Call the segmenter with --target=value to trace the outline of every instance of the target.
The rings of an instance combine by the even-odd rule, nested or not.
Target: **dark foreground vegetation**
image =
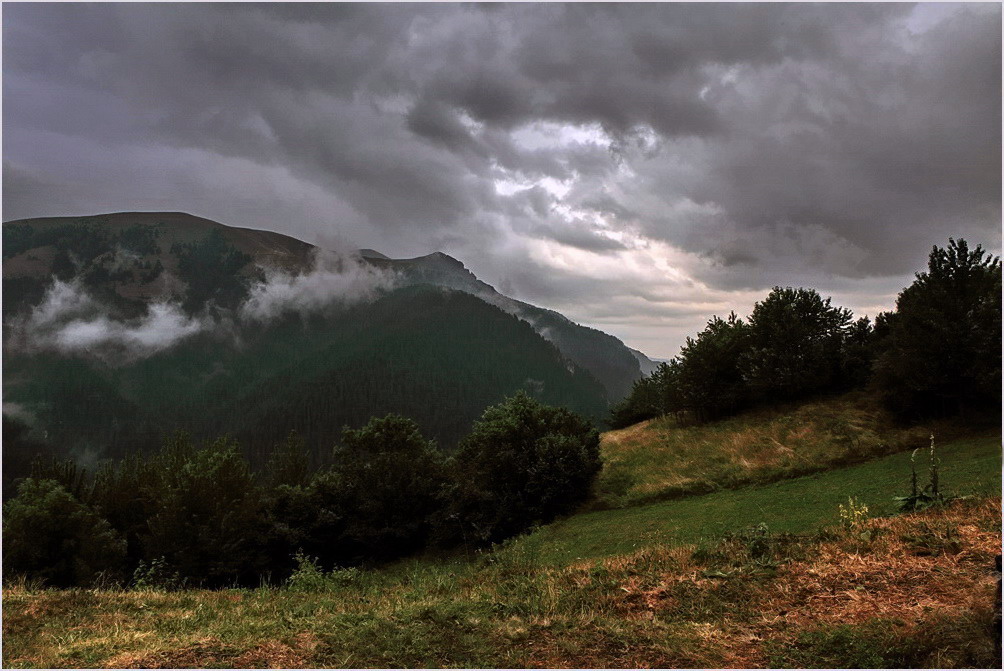
[[[184,435],[175,436],[158,455],[135,455],[89,474],[68,461],[36,462],[33,475],[20,483],[17,496],[5,505],[3,523],[5,576],[21,575],[55,586],[89,586],[97,581],[167,586],[250,586],[285,580],[295,567],[294,554],[304,554],[328,569],[389,560],[429,547],[466,547],[469,551],[509,537],[575,509],[586,496],[600,466],[597,433],[590,424],[567,410],[545,406],[520,393],[498,406],[489,408],[450,459],[422,437],[413,421],[393,415],[374,419],[361,429],[347,430],[327,465],[313,471],[303,442],[294,435],[278,448],[262,472],[253,473],[234,441],[223,439],[198,447]]]
[[[850,310],[835,306],[812,289],[775,287],[745,321],[732,313],[727,319],[713,317],[703,331],[687,341],[678,356],[635,384],[632,394],[613,410],[612,425],[621,428],[649,418],[670,414],[699,422],[733,415],[748,407],[794,401],[869,386],[881,394],[887,407],[907,422],[935,416],[992,414],[999,419],[1001,396],[1001,262],[980,247],[970,250],[965,240],[951,240],[946,248],[935,247],[929,256],[928,269],[899,294],[895,311],[878,314],[873,325],[866,316],[854,321]]]

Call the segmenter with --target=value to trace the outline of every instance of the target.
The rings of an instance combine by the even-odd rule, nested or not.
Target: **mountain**
[[[538,333],[551,342],[575,364],[591,372],[604,386],[611,402],[618,401],[630,392],[633,382],[643,374],[643,368],[654,370],[656,365],[641,353],[627,347],[618,339],[601,331],[577,324],[557,312],[516,300],[499,293],[490,285],[480,280],[459,261],[440,252],[412,259],[391,259],[372,250],[365,250],[364,260],[376,267],[395,271],[404,283],[415,284],[425,283],[452,288],[471,294],[529,323]]]
[[[628,348],[629,352],[635,357],[639,365],[642,375],[648,376],[655,371],[663,360],[653,360],[640,351],[632,348]]]
[[[566,406],[601,422],[610,403],[622,397],[641,373],[638,358],[615,337],[575,324],[558,313],[508,298],[478,279],[457,260],[440,253],[412,259],[391,259],[373,250],[327,259],[314,246],[278,233],[231,227],[182,213],[119,213],[89,217],[18,220],[3,224],[3,274],[5,435],[14,436],[11,448],[40,445],[99,456],[117,456],[153,446],[175,429],[201,436],[234,435],[257,461],[293,429],[305,437],[320,460],[347,425],[359,426],[371,416],[394,412],[416,419],[425,434],[449,449],[465,434],[484,408],[521,389],[551,404]]]
[[[203,254],[208,260],[201,264],[185,264],[185,257],[176,251],[199,245],[216,235],[242,254],[236,274],[246,278],[258,277],[260,267],[277,267],[296,273],[309,269],[315,246],[279,233],[227,226],[210,220],[178,212],[154,212],[21,220],[4,223],[4,304],[16,308],[38,303],[51,277],[81,276],[86,283],[128,314],[138,313],[154,297],[171,291],[170,281],[177,276],[188,283],[212,280],[217,284],[200,293],[222,297],[229,280],[218,273],[220,252]],[[430,284],[467,292],[525,321],[577,365],[591,372],[604,386],[609,401],[614,402],[626,396],[635,380],[654,369],[656,363],[609,334],[576,324],[559,313],[507,297],[469,272],[460,261],[440,252],[412,259],[392,259],[370,248],[358,251],[364,262],[393,273],[399,285]],[[204,305],[197,295],[192,305]]]
[[[278,233],[229,226],[181,212],[125,212],[82,217],[64,217],[17,220],[3,223],[4,316],[39,303],[52,277],[64,280],[76,278],[123,314],[141,313],[150,301],[197,285],[196,294],[206,285],[210,294],[224,294],[234,278],[223,276],[225,261],[237,266],[233,275],[246,279],[256,276],[261,266],[299,272],[309,267],[314,249],[312,245]]]

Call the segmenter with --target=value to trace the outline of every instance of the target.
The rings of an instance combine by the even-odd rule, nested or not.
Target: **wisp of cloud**
[[[320,250],[315,255],[311,269],[306,273],[294,274],[273,268],[263,268],[265,279],[250,286],[248,299],[232,314],[219,310],[207,310],[196,316],[185,315],[175,297],[165,296],[149,304],[143,317],[124,319],[114,316],[113,310],[90,294],[78,279],[67,281],[54,280],[39,305],[26,315],[8,320],[5,346],[10,351],[26,353],[52,352],[96,358],[112,365],[121,365],[162,352],[197,334],[210,332],[223,337],[235,337],[234,326],[243,323],[266,324],[287,313],[294,312],[304,317],[311,314],[326,313],[375,298],[380,291],[392,288],[395,282],[394,274],[365,264],[356,254]]]
[[[365,263],[356,255],[320,249],[315,251],[313,267],[308,273],[294,274],[274,269],[266,269],[266,280],[252,287],[248,298],[240,310],[241,318],[257,322],[268,322],[286,312],[294,311],[304,315],[340,308],[373,299],[379,291],[391,288],[396,280],[392,274]]]

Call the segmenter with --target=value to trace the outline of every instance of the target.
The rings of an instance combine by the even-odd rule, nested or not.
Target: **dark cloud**
[[[463,258],[475,271],[522,294],[629,336],[655,338],[653,309],[670,320],[744,301],[772,284],[851,285],[863,308],[877,303],[865,286],[905,284],[933,245],[961,235],[1000,251],[1001,8],[997,5],[711,3],[447,5],[317,4],[41,4],[6,5],[3,29],[4,218],[136,209],[188,210],[229,223],[281,230],[308,239],[332,230],[392,255],[411,256],[441,248]],[[648,299],[677,291],[680,306]]]

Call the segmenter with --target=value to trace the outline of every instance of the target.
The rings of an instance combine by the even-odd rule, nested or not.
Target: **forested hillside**
[[[486,407],[521,389],[548,404],[566,406],[601,423],[609,406],[640,376],[639,361],[617,338],[572,323],[559,314],[507,298],[476,278],[458,261],[441,253],[409,260],[391,260],[370,249],[362,254],[324,253],[303,242],[279,234],[235,228],[181,213],[121,213],[89,217],[28,220],[4,223],[4,360],[6,481],[23,476],[33,454],[74,455],[85,462],[159,448],[163,438],[181,429],[199,438],[233,435],[255,465],[264,461],[271,448],[295,429],[306,441],[316,460],[323,460],[344,426],[360,426],[372,416],[395,412],[413,418],[425,434],[446,449],[452,448]]]
[[[357,306],[333,318],[302,319],[295,314],[259,332],[247,331],[239,347],[213,333],[202,334],[128,366],[114,366],[76,356],[55,357],[45,354],[7,357],[8,400],[33,411],[47,442],[112,457],[159,445],[161,437],[182,429],[200,437],[233,434],[257,460],[293,429],[304,435],[317,455],[329,450],[345,425],[359,426],[371,416],[394,412],[414,418],[426,434],[445,447],[452,447],[485,407],[520,388],[549,403],[566,406],[599,420],[607,409],[603,389],[591,375],[564,361],[557,349],[537,335],[528,324],[462,292],[420,285],[393,291],[373,303]]]

